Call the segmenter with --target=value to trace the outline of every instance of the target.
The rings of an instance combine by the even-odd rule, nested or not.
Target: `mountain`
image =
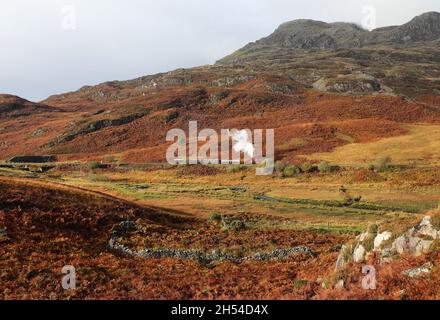
[[[102,159],[108,156],[130,162],[150,162],[163,161],[168,144],[165,140],[166,132],[172,128],[187,128],[189,120],[198,120],[200,128],[275,128],[278,143],[276,149],[278,157],[293,161],[299,156],[316,152],[332,151],[335,147],[354,142],[365,142],[404,133],[402,124],[421,123],[440,123],[440,13],[430,12],[417,17],[406,24],[367,31],[354,24],[299,20],[282,24],[272,35],[250,44],[212,65],[176,70],[126,81],[112,81],[93,86],[86,86],[77,91],[52,96],[39,104],[34,104],[18,98],[2,97],[5,103],[0,105],[0,154],[3,159],[19,154],[56,154],[60,160],[83,159]]]
[[[271,35],[248,45],[240,50],[251,52],[266,46],[271,47],[280,47],[294,49],[327,49],[350,48],[359,48],[367,46],[385,44],[411,44],[422,41],[432,41],[440,38],[440,13],[434,12],[429,12],[416,17],[412,20],[404,25],[377,29],[370,32],[363,29],[358,25],[350,23],[328,23],[311,20],[297,20],[284,23]]]
[[[440,13],[430,12],[416,17],[402,26],[394,26],[377,29],[370,32],[354,24],[346,23],[328,23],[310,20],[296,20],[283,24],[269,36],[249,44],[217,62],[216,66],[239,68],[249,71],[266,72],[287,75],[298,82],[320,91],[344,94],[390,94],[413,98],[417,96],[440,94]]]

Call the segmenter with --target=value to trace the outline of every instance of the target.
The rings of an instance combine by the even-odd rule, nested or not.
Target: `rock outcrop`
[[[440,231],[434,228],[431,216],[426,216],[419,224],[402,234],[394,234],[390,231],[385,231],[378,234],[377,228],[373,228],[359,235],[356,240],[343,246],[340,251],[336,264],[336,270],[343,269],[348,262],[362,263],[368,260],[368,255],[374,253],[379,256],[382,263],[390,262],[393,258],[406,254],[416,257],[429,252],[433,245],[435,240],[440,239]]]
[[[440,38],[440,13],[436,12],[428,12],[416,17],[404,25],[381,28],[370,31],[364,29],[360,26],[352,23],[345,23],[341,22],[329,23],[319,21],[302,19],[288,22],[282,24],[270,35],[246,46],[239,51],[246,52],[251,52],[266,47],[277,47],[293,49],[329,49],[352,48],[360,48],[373,45],[386,44],[410,44],[423,41],[433,41]]]

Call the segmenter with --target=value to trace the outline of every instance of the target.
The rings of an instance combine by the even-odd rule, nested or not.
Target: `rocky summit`
[[[319,21],[301,19],[284,23],[271,35],[248,45],[242,50],[246,51],[254,51],[266,46],[271,47],[281,47],[293,49],[323,49],[356,48],[365,47],[375,45],[398,44],[413,44],[419,42],[433,41],[440,39],[440,13],[436,12],[429,12],[416,17],[409,22],[401,26],[393,26],[367,31],[357,24],[340,22],[332,23],[327,23]]]

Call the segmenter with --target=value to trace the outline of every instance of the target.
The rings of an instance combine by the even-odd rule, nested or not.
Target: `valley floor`
[[[427,259],[436,259],[437,251],[426,257],[401,261],[380,268],[383,283],[377,291],[367,292],[359,288],[361,266],[352,266],[351,273],[343,275],[346,280],[346,290],[334,290],[336,260],[341,246],[372,224],[409,225],[416,223],[430,210],[437,207],[440,200],[440,176],[436,167],[399,167],[383,172],[346,168],[337,172],[300,174],[291,178],[255,176],[255,168],[238,167],[231,171],[221,167],[203,167],[195,166],[173,167],[153,165],[137,166],[115,166],[105,169],[90,169],[87,165],[64,163],[43,174],[37,170],[24,171],[19,168],[0,168],[0,184],[1,190],[0,227],[4,232],[0,254],[2,298],[22,298],[174,299],[247,299],[406,298],[437,297],[435,292],[417,291],[426,279],[411,280],[395,275],[393,271],[416,266]],[[131,257],[108,247],[109,240],[123,221],[132,221],[133,228],[115,238],[119,244],[135,253],[153,249],[156,258]],[[79,286],[74,292],[61,289],[61,268],[65,265],[78,266]],[[171,252],[177,256],[183,249],[221,257],[217,260],[203,261],[165,256]],[[302,247],[312,251],[313,257],[304,252],[287,256],[280,251]],[[238,263],[224,259],[222,255],[238,260],[257,255],[268,255],[263,261],[245,260]],[[354,203],[347,203],[346,196],[362,199]],[[431,277],[439,276],[435,270]]]

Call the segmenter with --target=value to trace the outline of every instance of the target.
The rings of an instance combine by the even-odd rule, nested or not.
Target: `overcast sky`
[[[329,22],[341,21],[363,23],[371,10],[368,6],[375,7],[377,27],[406,23],[414,16],[427,11],[440,11],[440,0],[310,0],[306,1],[292,0],[69,0],[0,0],[0,93],[11,93],[37,102],[53,94],[76,90],[84,85],[91,85],[110,80],[124,80],[183,67],[189,67],[212,63],[246,44],[269,34],[282,22],[302,18],[314,19]]]

